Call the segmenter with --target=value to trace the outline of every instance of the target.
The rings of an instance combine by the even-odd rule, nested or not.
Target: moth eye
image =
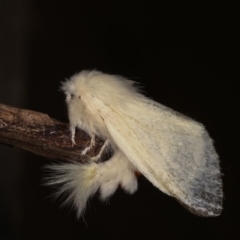
[[[73,94],[70,95],[72,100],[74,98],[74,94]]]
[[[81,96],[79,94],[78,99],[81,99]]]

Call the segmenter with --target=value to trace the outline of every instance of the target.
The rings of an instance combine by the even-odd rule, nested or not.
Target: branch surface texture
[[[96,146],[85,156],[81,156],[81,151],[90,144],[90,139],[88,135],[81,130],[77,130],[75,139],[77,146],[72,146],[69,129],[69,125],[51,118],[46,114],[29,110],[14,108],[6,105],[0,104],[0,143],[14,146],[51,159],[55,159],[71,161],[76,161],[84,163],[88,162],[90,157],[97,155],[103,143],[100,139],[96,139]]]

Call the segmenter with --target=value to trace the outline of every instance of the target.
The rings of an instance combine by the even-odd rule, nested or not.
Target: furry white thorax
[[[63,83],[62,89],[66,95],[66,100],[68,107],[69,119],[71,127],[77,127],[85,131],[90,135],[94,133],[104,139],[110,138],[109,134],[104,124],[104,120],[98,112],[96,108],[92,102],[92,98],[98,98],[100,97],[105,104],[109,104],[109,99],[111,99],[111,105],[114,106],[121,105],[121,107],[127,108],[129,102],[133,101],[133,97],[137,98],[140,95],[137,88],[133,86],[134,82],[126,79],[122,77],[118,77],[111,75],[105,74],[98,71],[82,71],[81,74],[77,74],[72,77],[68,82]]]

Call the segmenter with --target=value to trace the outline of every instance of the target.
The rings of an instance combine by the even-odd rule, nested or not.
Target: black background
[[[8,80],[7,73],[1,79],[1,102],[13,106],[26,108],[47,113],[54,118],[68,122],[63,93],[58,91],[61,81],[84,69],[96,69],[104,72],[122,75],[139,82],[143,85],[148,96],[204,124],[215,141],[215,146],[218,153],[223,174],[224,202],[222,216],[215,218],[202,218],[189,213],[172,198],[162,193],[143,177],[139,177],[139,191],[130,197],[120,189],[106,204],[100,202],[97,195],[90,201],[85,216],[78,221],[70,207],[60,208],[61,200],[53,202],[49,197],[53,190],[40,185],[44,174],[41,168],[51,160],[22,151],[18,151],[21,156],[20,160],[4,158],[6,151],[15,151],[15,148],[3,147],[1,168],[0,237],[2,239],[122,239],[144,238],[153,239],[232,239],[239,225],[239,215],[237,211],[239,188],[238,170],[235,164],[239,158],[236,154],[238,125],[236,119],[239,109],[237,94],[237,80],[229,74],[228,39],[225,15],[225,1],[194,1],[190,4],[184,1],[171,2],[165,3],[161,1],[129,1],[125,3],[121,1],[30,1],[24,0],[4,3],[1,12],[4,16],[2,41],[4,53],[1,58],[3,62],[1,70],[11,72],[14,59],[8,59],[8,49],[12,50],[19,40],[8,35],[13,27],[24,43],[19,47],[24,58],[18,61],[24,61],[24,81],[18,82],[18,88],[23,90],[24,101],[10,100],[11,92],[15,85],[6,90]],[[15,185],[10,184],[15,175],[19,176]],[[13,164],[5,168],[5,162]],[[18,30],[19,21],[23,23]],[[10,192],[17,193],[13,196]]]

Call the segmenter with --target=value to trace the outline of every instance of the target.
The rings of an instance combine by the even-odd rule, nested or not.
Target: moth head
[[[69,104],[74,101],[77,100],[81,100],[81,95],[77,94],[79,93],[73,93],[69,92],[67,93],[66,94],[66,102]]]
[[[81,89],[72,78],[68,79],[70,80],[66,79],[66,82],[63,82],[61,88],[61,90],[65,93],[66,97],[66,100],[67,104],[70,104],[77,101],[81,100]]]

